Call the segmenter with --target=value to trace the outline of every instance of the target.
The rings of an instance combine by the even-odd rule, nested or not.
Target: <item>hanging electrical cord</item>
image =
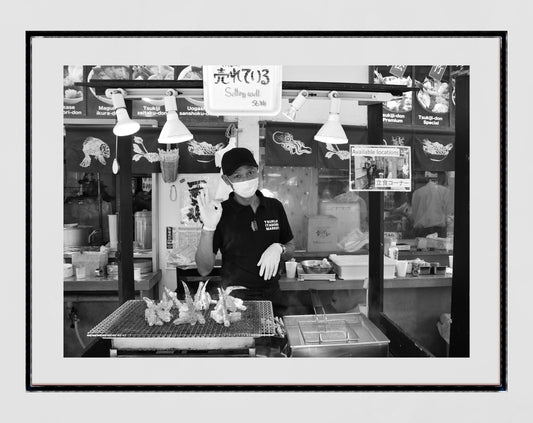
[[[76,308],[72,305],[70,305],[69,317],[71,321],[71,325],[70,327],[74,329],[77,338],[80,345],[84,350],[86,346],[81,337],[78,326],[78,322],[80,321],[79,317],[78,317]]]

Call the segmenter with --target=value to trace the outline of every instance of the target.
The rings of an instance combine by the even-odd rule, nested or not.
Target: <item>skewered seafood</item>
[[[178,309],[178,310],[182,308],[184,304],[177,299],[177,293],[168,289],[167,287],[164,287],[164,291],[163,295],[164,297],[162,301],[166,303],[166,304],[170,304],[170,307],[174,307]]]
[[[184,287],[185,293],[185,302],[179,310],[179,317],[173,321],[174,324],[179,324],[188,323],[191,325],[195,325],[197,322],[201,324],[205,324],[205,319],[202,312],[196,306],[193,298],[190,293],[188,286],[182,281]]]
[[[209,309],[210,305],[217,302],[212,300],[210,294],[206,290],[207,285],[209,281],[208,279],[206,282],[200,282],[196,293],[194,297],[194,305],[197,310],[205,310]]]
[[[242,317],[240,310],[242,311],[246,310],[246,306],[243,305],[243,301],[240,299],[229,295],[233,290],[240,289],[247,289],[242,286],[231,286],[223,290],[218,287],[219,298],[215,306],[214,310],[211,311],[210,316],[218,323],[228,327],[231,323],[239,321]]]
[[[178,298],[176,293],[164,287],[163,297],[159,303],[145,297],[143,299],[147,306],[145,313],[145,319],[150,326],[156,325],[161,326],[166,322],[170,322],[173,316],[171,312],[174,308],[178,310],[178,317],[172,322],[175,324],[186,324],[195,325],[196,323],[205,324],[204,312],[210,308],[211,304],[216,304],[214,309],[210,313],[210,317],[214,319],[217,323],[227,326],[234,322],[239,321],[242,317],[240,312],[246,310],[242,300],[229,294],[234,290],[247,288],[240,286],[232,286],[228,287],[224,290],[218,288],[219,297],[218,301],[213,300],[206,289],[208,281],[200,283],[193,298],[187,285],[182,281],[185,293],[185,300],[181,302]]]
[[[170,308],[172,307],[171,303],[162,301],[158,303],[156,303],[152,300],[144,296],[143,299],[147,305],[147,309],[145,311],[145,319],[150,326],[156,325],[157,326],[162,326],[164,322],[168,322],[171,320],[172,316],[170,312]]]

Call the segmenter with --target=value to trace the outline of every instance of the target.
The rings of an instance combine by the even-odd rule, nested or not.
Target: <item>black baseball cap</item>
[[[241,148],[237,147],[232,149],[228,151],[223,155],[221,164],[222,170],[224,175],[231,176],[240,166],[247,165],[257,167],[259,167],[251,151],[245,148]]]

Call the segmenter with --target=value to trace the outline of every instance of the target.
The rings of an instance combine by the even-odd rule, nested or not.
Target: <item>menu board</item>
[[[450,96],[451,92],[450,85],[450,77],[449,66],[441,65],[435,65],[433,66],[416,66],[414,69],[415,86],[419,88],[414,97],[413,102],[413,124],[433,128],[449,128],[450,124]]]
[[[163,122],[166,118],[166,112],[163,98],[144,98],[132,100],[132,119],[156,119]],[[132,80],[162,80],[171,81],[176,79],[176,71],[175,67],[168,65],[131,65],[132,75]]]
[[[223,122],[223,116],[208,115],[204,107],[204,102],[202,98],[192,97],[179,97],[177,100],[177,105],[179,118],[185,123],[198,123]],[[194,65],[180,65],[175,67],[177,80],[203,80],[203,70],[202,66]]]
[[[132,76],[132,67],[125,65],[96,65],[94,66],[88,66],[86,70],[87,74],[87,81],[96,80],[103,80],[107,79],[112,80],[130,80]],[[105,94],[97,95],[95,89],[91,87],[89,87],[87,95],[87,116],[93,118],[111,118],[115,116],[115,112],[111,98],[108,98]]]
[[[65,118],[77,118],[86,116],[86,88],[75,86],[76,83],[84,81],[84,70],[83,65],[65,65],[63,68],[63,113]]]
[[[403,93],[402,97],[398,99],[394,99],[383,103],[383,123],[395,125],[410,125],[412,122],[413,94],[412,90]],[[412,74],[413,70],[413,66],[403,65],[389,65],[385,66],[374,66],[372,77],[374,83],[379,84],[413,86]]]

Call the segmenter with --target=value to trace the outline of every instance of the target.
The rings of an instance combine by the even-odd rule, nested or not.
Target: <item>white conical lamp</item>
[[[158,141],[159,143],[168,144],[174,144],[192,140],[194,137],[184,124],[181,121],[178,116],[177,111],[176,99],[174,95],[167,95],[164,100],[165,102],[165,107],[167,114],[167,119],[161,131]]]
[[[116,91],[111,94],[111,97],[116,114],[117,123],[115,125],[113,129],[113,133],[118,136],[127,136],[132,135],[139,131],[140,127],[140,124],[130,118],[126,109],[124,98],[120,91]]]
[[[314,137],[314,140],[321,142],[333,144],[344,144],[348,143],[348,139],[340,123],[340,100],[337,96],[337,92],[330,92],[328,96],[331,100],[330,105],[330,110],[327,122],[323,125]]]

